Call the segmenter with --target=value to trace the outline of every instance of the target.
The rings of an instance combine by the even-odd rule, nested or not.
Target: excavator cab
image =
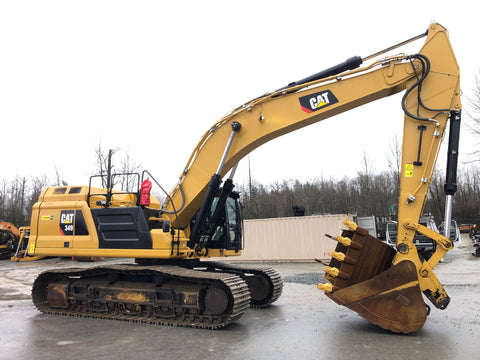
[[[239,194],[237,193],[232,193],[230,197],[228,197],[222,210],[222,215],[216,225],[216,229],[212,237],[209,242],[208,247],[220,249],[235,250],[237,251],[242,249],[242,219],[240,207],[238,202]]]
[[[238,251],[243,249],[242,237],[243,225],[243,221],[241,213],[241,207],[239,201],[239,193],[232,191],[225,199],[222,194],[224,193],[222,187],[213,200],[209,211],[203,224],[202,229],[201,241],[205,249],[222,249]],[[192,220],[190,225],[194,230],[198,213]]]

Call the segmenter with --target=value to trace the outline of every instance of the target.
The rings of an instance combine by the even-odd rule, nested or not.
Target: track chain
[[[32,299],[38,310],[46,314],[62,315],[130,321],[152,324],[200,328],[205,329],[218,329],[224,327],[242,316],[250,304],[250,293],[247,285],[241,277],[232,274],[215,272],[200,272],[186,268],[175,266],[150,266],[128,265],[115,265],[106,267],[102,266],[86,269],[73,268],[47,271],[40,274],[35,281],[32,290]],[[48,285],[53,279],[85,276],[92,277],[96,275],[104,275],[109,273],[122,274],[157,275],[190,283],[201,283],[207,285],[214,285],[228,288],[231,294],[232,306],[228,313],[220,316],[212,315],[185,314],[180,312],[173,318],[167,318],[157,317],[151,313],[129,314],[116,312],[112,313],[103,313],[91,311],[84,309],[72,309],[52,308],[48,306],[46,297]]]

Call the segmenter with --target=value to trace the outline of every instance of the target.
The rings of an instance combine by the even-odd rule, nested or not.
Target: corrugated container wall
[[[343,224],[344,219],[354,220],[351,215],[337,214],[335,215],[327,215],[296,217],[249,220],[244,220],[244,249],[241,256],[228,258],[229,261],[313,261],[317,259],[325,260],[330,258],[330,253],[335,249],[337,242],[326,237],[325,233],[335,237],[340,235],[342,230],[346,228]]]

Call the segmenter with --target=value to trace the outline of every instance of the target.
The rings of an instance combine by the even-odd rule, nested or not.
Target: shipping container
[[[236,262],[254,261],[267,262],[284,261],[301,262],[315,261],[315,259],[326,260],[330,258],[330,253],[336,248],[336,241],[328,238],[325,233],[335,237],[341,234],[342,230],[347,228],[342,224],[345,219],[353,220],[353,215],[336,214],[332,215],[306,216],[249,220],[244,220],[244,249],[241,256],[225,258],[225,260]]]

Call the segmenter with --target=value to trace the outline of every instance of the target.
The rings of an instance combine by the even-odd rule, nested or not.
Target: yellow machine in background
[[[13,224],[9,222],[0,221],[0,259],[6,259],[10,257],[13,253],[18,243],[20,234],[19,229]]]
[[[15,253],[10,258],[11,261],[16,262],[24,262],[40,260],[46,258],[46,256],[39,256],[41,255],[33,256],[26,256],[27,251],[27,247],[29,243],[30,231],[30,226],[23,226],[18,229],[19,231],[19,238]]]
[[[447,179],[447,210],[451,209],[450,199],[455,191],[456,162],[461,108],[458,66],[445,29],[432,23],[426,33],[365,58],[354,57],[343,63],[259,97],[234,110],[207,130],[196,147],[182,172],[178,183],[162,203],[149,193],[151,182],[159,183],[147,172],[136,174],[136,186],[133,192],[114,191],[115,175],[110,178],[106,189],[90,186],[67,186],[44,189],[33,209],[27,254],[38,256],[136,257],[137,265],[100,266],[85,270],[52,270],[41,274],[34,283],[32,294],[35,306],[46,313],[71,314],[105,318],[126,318],[155,323],[210,328],[220,328],[241,316],[249,304],[255,307],[268,306],[281,295],[282,279],[273,269],[228,265],[224,263],[199,260],[210,257],[239,256],[242,249],[242,223],[237,194],[233,189],[233,178],[237,163],[250,152],[267,141],[375,100],[404,91],[401,105],[405,114],[398,224],[397,252],[374,239],[365,240],[364,231],[348,223],[350,230],[345,233],[326,276],[331,284],[322,287],[332,299],[356,311],[373,323],[392,331],[411,332],[421,327],[426,320],[426,306],[422,299],[422,291],[436,307],[445,308],[449,299],[432,269],[452,246],[450,240],[439,234],[427,233],[441,245],[428,262],[422,262],[412,241],[416,231],[428,233],[418,222],[424,206],[438,153],[449,118],[451,122],[449,160]],[[399,46],[426,36],[425,43],[418,54],[378,58],[384,53]],[[390,120],[382,113],[386,126]]]

